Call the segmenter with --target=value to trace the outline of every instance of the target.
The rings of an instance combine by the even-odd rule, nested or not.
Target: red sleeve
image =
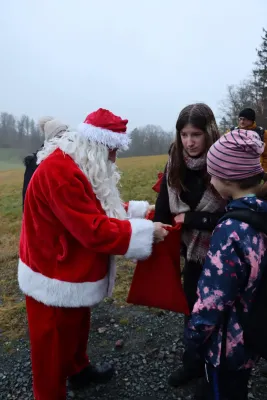
[[[96,252],[114,255],[123,255],[127,258],[143,259],[147,258],[151,254],[154,237],[154,224],[150,221],[138,218],[135,216],[128,220],[120,220],[106,216],[97,206],[97,201],[91,185],[85,176],[71,158],[60,151],[55,151],[51,158],[44,161],[37,169],[39,182],[38,188],[44,195],[45,199],[48,203],[51,210],[58,219],[65,227],[83,246]]]
[[[70,233],[85,247],[91,249],[96,252],[100,252],[110,254],[124,255],[127,251],[129,246],[132,232],[131,223],[126,220],[122,221],[110,218],[100,212],[96,205],[96,200],[93,191],[91,196],[89,195],[90,191],[86,190],[84,182],[75,176],[70,181],[54,189],[50,187],[50,207],[56,216]]]
[[[124,201],[123,206],[127,214],[129,207],[129,202],[125,202]]]

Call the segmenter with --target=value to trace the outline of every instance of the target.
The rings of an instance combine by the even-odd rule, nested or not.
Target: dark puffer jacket
[[[25,157],[24,161],[25,169],[23,185],[22,194],[22,198],[23,210],[24,208],[24,204],[27,188],[34,173],[38,166],[37,163],[37,152],[35,152]]]

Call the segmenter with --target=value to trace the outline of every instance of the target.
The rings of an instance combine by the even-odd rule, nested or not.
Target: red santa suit
[[[66,132],[62,138],[46,142],[39,158],[40,164],[31,180],[26,195],[20,242],[20,256],[18,270],[18,278],[21,291],[25,292],[31,345],[34,392],[36,400],[66,400],[66,379],[79,373],[87,366],[89,362],[86,352],[90,323],[90,308],[112,294],[115,278],[115,266],[114,255],[124,255],[129,258],[142,259],[146,258],[151,254],[154,230],[153,222],[143,219],[148,209],[148,202],[129,202],[127,213],[130,219],[122,212],[123,220],[112,217],[113,212],[102,199],[97,197],[94,188],[98,183],[88,181],[86,165],[82,161],[85,153],[80,152],[78,159],[72,149],[87,141],[117,149],[127,145],[129,139],[125,132],[127,122],[107,111],[101,109],[89,115],[77,132]]]

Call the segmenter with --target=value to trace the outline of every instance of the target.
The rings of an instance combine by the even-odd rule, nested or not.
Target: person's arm
[[[85,247],[91,249],[95,252],[117,255],[124,255],[129,258],[141,259],[146,258],[151,254],[154,235],[154,226],[151,221],[140,219],[120,220],[111,218],[100,212],[96,205],[96,199],[90,184],[84,181],[84,176],[76,173],[71,176],[67,175],[59,185],[51,184],[52,179],[46,179],[46,185],[44,189],[47,193],[45,197],[49,199],[49,205],[52,211],[70,233],[74,237]]]
[[[169,202],[169,198],[167,184],[166,170],[164,174],[165,175],[163,175],[159,194],[156,201],[155,207],[155,211],[154,222],[161,222],[163,223],[172,225],[172,214],[170,210]]]
[[[266,171],[267,173],[267,130],[265,130],[264,134],[264,138],[265,148],[263,154],[261,156],[261,163],[265,173]]]
[[[245,267],[238,256],[237,251],[239,243],[236,240],[236,234],[232,228],[229,235],[229,227],[224,223],[216,229],[212,237],[210,247],[198,285],[198,299],[195,304],[189,324],[185,332],[186,343],[191,350],[198,351],[216,328],[222,324],[224,314],[227,308],[231,307],[236,299],[240,285],[244,278],[245,271]]]
[[[185,228],[201,230],[208,231],[213,231],[218,223],[218,221],[222,218],[225,213],[224,211],[222,212],[217,212],[213,213],[197,211],[190,211],[185,213],[184,224]]]

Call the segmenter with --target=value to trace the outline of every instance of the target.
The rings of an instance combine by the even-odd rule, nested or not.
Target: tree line
[[[173,132],[167,132],[162,129],[162,127],[153,125],[147,125],[141,128],[135,128],[131,133],[132,142],[128,150],[122,153],[122,157],[143,156],[150,155],[154,155],[167,154],[170,146],[174,138]]]
[[[248,77],[236,85],[229,85],[227,88],[227,93],[225,99],[222,100],[220,108],[222,118],[220,122],[220,128],[222,132],[234,125],[236,125],[239,112],[243,109],[247,107],[253,108],[256,111],[257,117],[260,121],[264,121],[267,117],[264,113],[264,101],[266,105],[267,87],[267,30],[263,28],[263,34],[261,38],[262,40],[260,47],[256,51],[256,59],[253,65],[252,71]]]
[[[37,150],[43,142],[44,138],[41,134],[37,125],[34,120],[25,115],[23,115],[18,119],[13,115],[3,111],[0,115],[0,148],[21,149],[20,154],[23,155]],[[123,152],[121,156],[125,157],[138,156],[153,155],[166,154],[173,139],[173,132],[165,132],[160,126],[148,125],[143,127],[134,129],[131,133],[132,141],[131,145],[128,151]]]
[[[40,147],[44,139],[41,134],[37,125],[34,120],[25,115],[23,115],[18,119],[12,114],[5,112],[0,112],[0,148],[11,148],[20,149],[26,153],[34,151]]]

